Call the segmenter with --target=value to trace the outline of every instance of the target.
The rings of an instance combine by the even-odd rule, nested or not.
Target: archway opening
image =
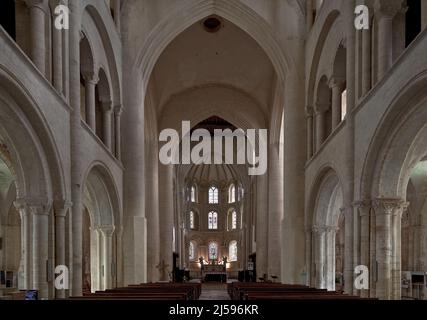
[[[83,271],[83,284],[85,292],[94,292],[98,290],[103,290],[110,289],[117,286],[118,278],[117,272],[118,268],[117,261],[117,229],[119,221],[118,215],[117,200],[108,182],[108,177],[101,167],[95,166],[88,175],[84,187],[83,198],[84,207],[83,212],[82,249],[83,253],[82,257]]]
[[[427,278],[427,157],[422,160],[412,169],[410,178],[407,188],[407,200],[409,205],[406,211],[402,213],[401,234],[401,254],[402,286],[401,295],[403,299],[419,299],[421,300],[426,298],[425,290]]]
[[[0,141],[0,295],[6,295],[14,290],[25,288],[24,275],[22,256],[21,229],[21,217],[14,205],[16,198],[16,177],[13,170],[11,162],[6,158],[6,146]]]
[[[344,264],[345,234],[345,230],[344,226],[345,222],[343,211],[343,193],[341,185],[338,178],[331,169],[322,179],[315,200],[312,235],[311,276],[311,285],[322,289],[326,289],[330,291],[342,290],[344,285],[343,272]]]

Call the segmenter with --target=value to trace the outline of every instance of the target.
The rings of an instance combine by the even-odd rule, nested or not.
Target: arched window
[[[344,120],[347,113],[347,91],[346,89],[342,92],[341,99],[341,121]]]
[[[190,211],[189,216],[189,223],[190,229],[194,229],[195,227],[195,221],[194,212],[192,211]]]
[[[228,202],[229,203],[234,203],[236,200],[236,189],[234,184],[233,184],[229,187]]]
[[[233,210],[232,213],[231,220],[231,224],[232,230],[236,230],[237,228],[237,214],[236,210]]]
[[[234,240],[230,242],[229,247],[229,261],[232,262],[238,261],[237,260],[237,252],[238,250],[237,245],[237,241],[234,241]]]
[[[190,241],[189,248],[189,260],[191,261],[196,259],[195,245],[193,241]]]
[[[218,216],[217,212],[212,212],[214,211],[210,212],[209,211],[208,218],[208,229],[210,230],[214,230],[218,229]]]
[[[208,200],[209,204],[217,204],[219,203],[219,199],[218,194],[219,192],[217,187],[213,186],[209,188],[208,195]]]
[[[190,201],[193,203],[197,202],[197,191],[196,186],[193,185],[191,188],[191,192]]]
[[[218,247],[217,243],[213,242],[212,241],[209,245],[208,250],[209,248],[209,260],[216,260],[218,257]]]

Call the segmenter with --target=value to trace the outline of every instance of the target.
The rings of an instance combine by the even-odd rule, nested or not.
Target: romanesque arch
[[[307,248],[307,253],[308,281],[313,286],[330,290],[336,290],[336,285],[343,286],[344,270],[344,249],[348,250],[351,248],[345,248],[345,238],[343,204],[343,189],[338,174],[330,167],[326,167],[321,172],[314,187],[311,192],[307,218],[307,241],[310,242]]]
[[[55,205],[55,216],[66,209],[65,204],[68,198],[68,191],[65,186],[64,170],[59,163],[60,156],[51,133],[43,119],[38,112],[38,108],[24,90],[2,70],[0,74],[0,126],[1,156],[3,163],[7,164],[9,172],[13,172],[15,189],[9,189],[7,198],[9,202],[13,200],[14,208],[9,205],[5,222],[9,225],[20,228],[20,256],[19,269],[15,270],[19,288],[35,288],[39,290],[40,297],[48,298],[53,284],[47,277],[45,261],[49,258],[49,247],[53,239],[48,236],[48,231],[54,220],[52,206]],[[57,264],[65,264],[58,256]],[[63,236],[65,231],[61,230],[56,234]],[[32,224],[28,224],[31,218]]]
[[[92,165],[88,171],[85,179],[83,191],[83,229],[82,231],[83,255],[83,291],[86,292],[109,289],[117,286],[121,281],[121,264],[118,262],[121,255],[121,237],[122,219],[120,202],[114,182],[113,178],[102,164],[97,163]]]

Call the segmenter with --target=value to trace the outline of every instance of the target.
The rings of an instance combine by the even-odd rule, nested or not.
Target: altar
[[[226,264],[203,264],[201,267],[201,278],[202,282],[214,281],[217,282],[222,282],[226,283],[227,279]]]

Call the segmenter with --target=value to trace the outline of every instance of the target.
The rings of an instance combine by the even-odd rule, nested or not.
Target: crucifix
[[[160,277],[161,281],[167,281],[168,279],[167,268],[169,267],[168,263],[167,265],[163,259],[156,267],[158,269],[160,273]]]

